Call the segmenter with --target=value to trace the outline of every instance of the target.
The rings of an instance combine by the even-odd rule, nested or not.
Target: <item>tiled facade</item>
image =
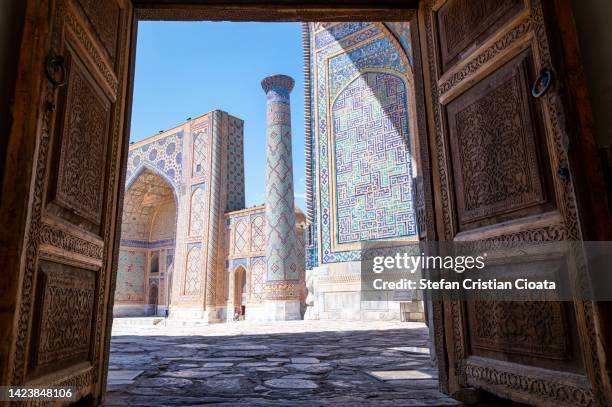
[[[266,257],[266,246],[268,242],[268,237],[265,233],[266,225],[265,204],[238,211],[232,212],[225,215],[225,221],[226,227],[225,231],[226,247],[228,248],[226,266],[229,277],[228,302],[228,310],[239,311],[240,305],[246,305],[246,316],[256,308],[260,308],[264,311],[263,304],[266,299],[266,286],[268,270],[268,263]],[[304,281],[305,265],[305,242],[306,216],[296,207],[295,212],[295,237],[297,244],[297,259],[298,281]],[[244,273],[246,292],[244,300],[239,299],[239,282],[241,272]],[[299,299],[303,301],[306,294],[303,290]]]
[[[314,164],[308,178],[313,182],[313,194],[315,239],[309,260],[313,265],[360,260],[357,242],[369,240],[416,238],[416,212],[412,204],[413,198],[412,180],[414,163],[411,157],[411,111],[412,85],[409,80],[411,68],[405,53],[384,24],[368,23],[313,23],[309,25],[311,64],[311,144]],[[404,27],[402,35],[410,35]]]
[[[115,316],[163,314],[168,310],[171,317],[204,319],[211,322],[234,317],[234,261],[241,262],[254,293],[249,292],[247,304],[256,304],[263,296],[267,270],[265,249],[266,245],[264,206],[245,210],[244,180],[243,121],[221,111],[213,111],[131,145],[128,160],[119,263],[115,301]],[[303,223],[299,229],[301,245],[298,255],[301,260],[297,272],[304,276]],[[243,213],[253,213],[253,218],[239,223],[236,234],[233,219]]]
[[[262,81],[267,103],[267,133],[266,206],[244,210],[243,121],[216,110],[131,146],[128,162],[125,213],[138,212],[135,221],[125,218],[121,272],[131,272],[118,278],[118,304],[140,301],[143,306],[151,303],[150,287],[156,285],[159,305],[169,302],[172,315],[218,321],[244,312],[243,305],[253,309],[267,301],[304,300],[304,279],[308,285],[306,317],[340,319],[397,319],[406,309],[413,319],[422,317],[420,304],[402,304],[389,297],[365,301],[362,295],[360,262],[363,243],[418,239],[414,178],[418,177],[412,155],[415,130],[411,30],[409,23],[309,23],[304,26],[307,95],[306,168],[308,216],[294,214],[289,97],[294,80],[279,74]],[[150,270],[154,255],[161,259],[158,275],[152,276]],[[165,214],[166,224],[153,224],[154,214]],[[143,192],[145,183],[154,179],[158,185]],[[298,224],[296,239],[290,232]],[[133,284],[142,284],[144,289],[134,289]]]
[[[121,300],[123,287],[118,284],[115,311],[116,315],[138,312],[164,314],[170,302],[170,314],[174,311],[198,317],[215,319],[225,296],[208,283],[212,280],[222,280],[225,276],[216,264],[222,264],[224,251],[215,236],[222,232],[222,217],[226,211],[244,208],[244,180],[243,159],[236,159],[236,151],[242,151],[243,135],[243,121],[221,111],[212,111],[180,125],[131,145],[128,162],[121,246],[121,255],[136,251],[146,254],[144,264],[122,264],[119,270],[118,283],[123,281],[129,269],[143,268],[139,282],[145,286],[139,300]],[[157,311],[153,305],[152,286],[157,289]],[[233,188],[225,187],[230,182]]]
[[[307,77],[310,120],[307,127],[307,187],[311,227],[307,250],[308,318],[364,319],[400,318],[400,304],[389,297],[375,301],[364,301],[361,292],[360,262],[362,243],[369,241],[378,241],[416,240],[418,236],[414,184],[416,167],[411,154],[413,150],[414,119],[411,36],[409,23],[310,23],[305,26],[305,45],[308,49]]]

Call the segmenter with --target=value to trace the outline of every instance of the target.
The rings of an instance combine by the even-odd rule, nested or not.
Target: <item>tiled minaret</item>
[[[265,295],[266,301],[264,319],[273,320],[288,320],[301,319],[301,301],[304,288],[303,275],[298,271],[297,244],[295,232],[295,223],[291,135],[290,93],[294,86],[294,81],[291,77],[283,75],[276,75],[265,78],[261,83],[267,98],[267,128],[266,132],[267,148],[266,175],[266,233],[268,237],[266,248],[267,272]]]

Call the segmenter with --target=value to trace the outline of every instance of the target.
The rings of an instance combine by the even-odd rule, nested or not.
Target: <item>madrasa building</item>
[[[282,320],[301,319],[305,311],[305,216],[294,204],[289,96],[294,80],[278,74],[262,81],[268,100],[267,127],[266,204],[245,209],[245,185],[242,120],[218,109],[131,145],[129,152],[114,310],[114,316],[168,315],[174,318],[216,322],[241,318],[256,320]]]
[[[423,302],[403,299],[388,291],[366,298],[362,289],[361,264],[363,243],[374,241],[381,247],[390,242],[418,240],[417,211],[414,202],[415,164],[412,158],[414,125],[410,32],[408,23],[311,23],[303,25],[305,89],[306,214],[294,206],[289,96],[295,82],[284,74],[266,78],[262,83],[267,102],[267,125],[266,204],[245,209],[245,182],[242,120],[222,111],[210,112],[131,145],[128,160],[119,264],[114,307],[114,316],[157,315],[214,322],[243,318],[250,320],[322,319],[377,320],[383,319],[424,320]]]

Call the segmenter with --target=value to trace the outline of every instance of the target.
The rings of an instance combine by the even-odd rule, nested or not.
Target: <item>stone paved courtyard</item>
[[[225,405],[276,406],[361,405],[396,406],[455,405],[459,403],[437,391],[436,370],[431,366],[427,344],[427,329],[424,324],[393,322],[346,322],[300,321],[260,324],[245,322],[196,326],[166,325],[162,319],[156,326],[146,319],[122,320],[115,323],[112,338],[106,406],[192,405],[217,404]]]

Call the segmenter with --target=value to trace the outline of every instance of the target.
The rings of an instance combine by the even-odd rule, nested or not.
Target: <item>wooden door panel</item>
[[[79,398],[87,397],[93,403],[99,402],[104,393],[112,304],[112,268],[116,260],[123,182],[121,175],[121,160],[125,155],[124,124],[132,4],[127,0],[51,0],[43,7],[48,13],[45,21],[50,21],[49,40],[45,48],[46,59],[39,74],[44,75],[38,111],[31,119],[38,123],[36,138],[37,144],[29,205],[30,216],[26,238],[23,272],[21,276],[16,331],[10,370],[10,383],[14,385],[52,385],[75,386]]]
[[[567,150],[568,129],[565,125],[571,118],[563,95],[565,79],[549,37],[555,25],[554,8],[544,0],[426,0],[420,4],[419,23],[425,49],[423,60],[429,119],[437,236],[442,241],[476,241],[477,251],[492,254],[507,242],[582,240]],[[436,327],[436,341],[445,340],[444,353],[437,356],[439,360],[448,359],[440,376],[451,395],[471,386],[517,400],[538,405],[563,405],[567,406],[605,404],[607,395],[595,339],[596,334],[592,304],[548,302],[449,302],[434,305],[443,316],[442,324]],[[543,273],[542,262],[501,252],[507,266],[520,266],[521,273]],[[545,68],[554,72],[554,83],[544,95],[536,98],[532,93],[532,84]],[[486,271],[494,278],[505,279],[512,275],[512,267],[488,267]],[[547,260],[558,262],[574,262],[573,257],[560,257]],[[556,276],[567,280],[570,275]]]
[[[55,182],[50,185],[48,211],[53,213],[71,223],[95,234],[100,234],[104,195],[104,184],[108,158],[107,153],[110,135],[112,102],[97,84],[78,55],[67,41],[63,55],[67,76],[66,85],[59,90],[59,103],[57,133],[53,147],[56,159],[50,175]]]
[[[534,77],[529,51],[524,51],[513,59],[450,102],[444,107],[447,114],[457,212],[457,232],[516,219],[554,209],[554,198],[546,194],[547,159],[536,147],[542,136],[541,128],[529,90]]]
[[[121,2],[114,1],[84,0],[78,0],[79,7],[78,10],[86,17],[82,21],[89,23],[90,31],[101,46],[107,59],[113,66],[116,62],[119,34],[119,30],[122,23],[123,6],[121,6]]]
[[[512,355],[522,355],[560,359],[566,359],[569,355],[569,335],[566,319],[566,313],[561,302],[486,302],[482,301],[468,303],[467,317],[472,335],[470,339],[471,353],[481,356],[488,356],[493,352],[502,352]],[[539,321],[538,325],[533,323]]]
[[[473,302],[467,304],[465,315],[470,336],[467,345],[467,366],[475,356],[492,362],[493,367],[499,361],[509,362],[528,367],[536,367],[573,373],[584,376],[584,366],[580,349],[580,340],[577,334],[577,328],[572,305],[564,302]]]
[[[462,59],[462,55],[470,52],[472,48],[483,42],[498,27],[509,21],[525,8],[524,0],[501,0],[497,1],[485,0],[450,0],[443,3],[436,14],[442,68],[445,71]]]
[[[33,317],[33,335],[31,335],[28,376],[34,378],[42,376],[46,373],[59,371],[58,366],[64,368],[84,363],[86,367],[93,363],[93,324],[95,312],[95,293],[100,269],[92,267],[74,266],[59,262],[40,259]]]

